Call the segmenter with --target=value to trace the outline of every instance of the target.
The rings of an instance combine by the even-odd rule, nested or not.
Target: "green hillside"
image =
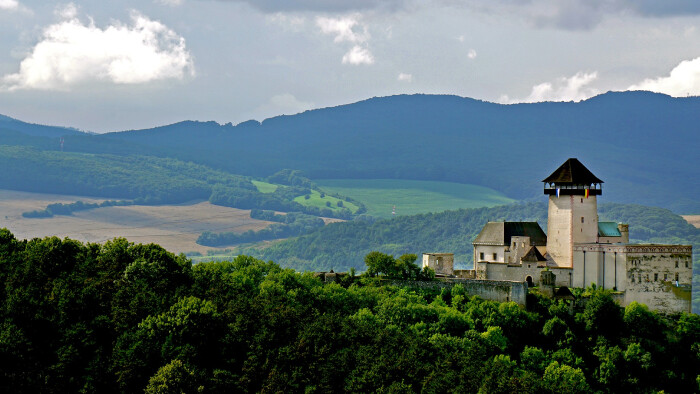
[[[315,182],[326,191],[351,197],[364,203],[367,208],[367,213],[373,216],[385,218],[391,217],[394,205],[397,215],[410,215],[431,212],[438,212],[463,208],[474,208],[507,204],[515,201],[488,187],[447,182],[387,179],[324,179]]]
[[[132,200],[138,204],[166,204],[208,199],[213,204],[243,209],[265,209],[288,212],[302,212],[312,215],[350,219],[359,208],[350,202],[338,204],[339,196],[334,196],[332,207],[318,207],[311,204],[294,202],[296,197],[311,193],[309,187],[277,185],[261,182],[254,183],[247,177],[218,170],[202,165],[175,159],[150,156],[124,156],[108,154],[92,154],[38,149],[33,147],[0,145],[0,185],[7,189],[43,193],[79,195]]]
[[[358,211],[359,207],[351,202],[348,202],[336,197],[328,195],[317,190],[311,190],[311,192],[305,195],[296,197],[293,201],[305,206],[315,207],[322,209],[327,208],[333,210],[341,210],[345,208],[349,209],[353,214]]]

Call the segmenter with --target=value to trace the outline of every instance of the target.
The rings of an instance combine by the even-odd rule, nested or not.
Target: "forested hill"
[[[187,121],[151,129],[95,135],[81,133],[65,136],[65,151],[127,155],[153,155],[190,161],[236,174],[265,177],[285,168],[300,169],[311,179],[334,178],[385,178],[453,181],[490,187],[518,200],[541,196],[541,180],[569,157],[577,157],[595,174],[605,181],[604,195],[612,200],[664,207],[679,213],[700,213],[700,149],[700,97],[675,98],[648,92],[622,92],[604,94],[581,102],[502,105],[454,96],[417,95],[374,98],[352,104],[309,111],[297,115],[273,117],[262,122],[250,121],[237,125]],[[40,149],[59,150],[58,136],[75,130],[61,129],[42,137],[17,127],[8,129],[0,121],[0,144],[31,145]]]
[[[539,182],[569,157],[577,157],[595,174],[605,181],[605,195],[615,201],[639,203],[670,208],[680,213],[700,212],[700,181],[700,132],[700,97],[676,98],[648,92],[605,93],[582,102],[503,105],[454,96],[416,95],[375,98],[352,104],[309,111],[297,115],[273,117],[260,123],[252,121],[235,126],[196,122],[184,122],[154,129],[114,133],[97,137],[163,148],[169,147],[175,155],[190,155],[186,159],[203,162],[241,174],[263,176],[284,168],[302,169],[310,178],[390,178],[457,181],[490,187],[517,199],[541,195]]]
[[[32,136],[53,137],[59,137],[69,135],[77,136],[83,133],[75,129],[69,128],[50,126],[28,123],[2,115],[0,115],[0,131],[8,133],[14,132]]]
[[[488,221],[537,221],[546,232],[547,205],[543,203],[523,203],[486,208],[468,209],[398,217],[372,223],[359,221],[330,224],[309,234],[262,249],[246,249],[245,253],[272,260],[298,270],[325,271],[332,269],[336,271],[345,271],[352,267],[361,270],[364,266],[363,257],[374,250],[395,255],[410,253],[419,254],[429,252],[455,253],[455,261],[466,268],[471,268],[473,249],[471,243]],[[613,203],[606,203],[599,206],[600,220],[622,222],[630,224],[630,242],[647,242],[685,244],[693,244],[695,263],[699,263],[700,230],[691,225],[681,217],[666,209],[636,205]]]

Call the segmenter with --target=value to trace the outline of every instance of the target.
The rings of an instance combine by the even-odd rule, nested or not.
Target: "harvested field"
[[[700,215],[681,215],[685,220],[697,228],[700,228]]]
[[[104,200],[77,196],[52,195],[0,190],[0,227],[6,227],[19,239],[50,236],[66,237],[85,242],[102,242],[117,237],[123,237],[135,243],[157,243],[173,253],[196,251],[205,253],[212,248],[199,245],[194,242],[203,231],[222,232],[240,232],[263,229],[272,222],[250,219],[249,211],[212,205],[208,202],[196,202],[174,205],[109,207],[77,212],[70,216],[58,216],[42,219],[29,219],[21,216],[22,212],[43,209],[50,203],[68,203],[80,200],[86,202],[99,202]]]

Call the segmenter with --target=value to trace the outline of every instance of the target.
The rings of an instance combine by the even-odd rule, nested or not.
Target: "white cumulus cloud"
[[[411,82],[412,82],[413,78],[412,74],[404,73],[400,73],[397,78],[398,81]]]
[[[0,87],[5,90],[28,89],[67,89],[72,86],[89,82],[109,82],[117,84],[137,84],[172,78],[181,79],[188,75],[194,76],[193,60],[186,47],[184,39],[166,26],[134,11],[131,16],[131,25],[115,22],[103,29],[96,26],[91,19],[88,24],[81,22],[77,17],[76,7],[72,4],[56,12],[64,19],[44,29],[41,39],[21,62],[18,73],[6,75],[0,79]]]
[[[550,82],[546,82],[533,86],[530,95],[522,99],[511,99],[505,95],[500,98],[501,103],[535,102],[554,101],[580,101],[591,97],[599,93],[599,91],[588,86],[589,84],[597,79],[597,72],[587,73],[579,72],[573,76],[566,78],[567,77],[558,78],[554,83]]]
[[[355,44],[349,51],[345,53],[342,59],[343,64],[359,65],[362,64],[374,64],[374,57],[366,45],[370,37],[367,27],[360,22],[357,15],[336,18],[322,17],[316,17],[316,24],[324,35],[334,35],[334,42],[338,43],[347,42]]]
[[[512,99],[505,95],[501,96],[499,101],[505,104],[522,103],[536,103],[544,101],[579,101],[587,99],[594,96],[600,92],[596,89],[587,86],[598,78],[598,72],[588,73],[579,72],[569,78],[563,77],[557,79],[554,83],[550,82],[546,82],[533,86],[529,96],[522,99]]]
[[[18,1],[14,0],[0,0],[0,10],[16,10],[20,7]]]
[[[477,57],[477,53],[476,50],[472,49],[470,49],[467,55],[469,59],[475,59]]]
[[[673,68],[668,76],[656,78],[647,79],[637,84],[630,86],[627,90],[647,90],[655,92],[667,94],[673,96],[700,95],[700,57],[694,59],[683,61]]]
[[[365,42],[370,38],[366,26],[361,25],[356,17],[352,16],[337,18],[317,17],[316,22],[322,33],[326,34],[335,35],[334,42],[340,42],[347,41],[355,43],[360,42]]]
[[[343,56],[342,61],[343,64],[350,64],[354,65],[367,64],[374,64],[374,57],[367,48],[362,47],[358,45],[355,45]]]

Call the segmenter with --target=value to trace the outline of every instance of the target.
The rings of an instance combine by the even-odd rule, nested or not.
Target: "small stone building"
[[[454,253],[423,253],[422,258],[422,267],[429,267],[434,271],[436,276],[452,276],[454,272]]]

